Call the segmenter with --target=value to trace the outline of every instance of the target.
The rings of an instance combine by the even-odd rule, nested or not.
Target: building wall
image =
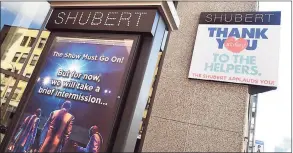
[[[152,105],[150,119],[148,124],[142,152],[161,151],[170,151],[181,152],[185,151],[206,152],[242,152],[246,143],[244,140],[245,134],[245,127],[247,124],[247,105],[249,101],[248,86],[244,85],[206,81],[188,79],[188,75],[200,13],[210,11],[255,11],[257,8],[257,2],[178,2],[177,9],[180,20],[180,29],[171,33],[160,76],[154,100]]]

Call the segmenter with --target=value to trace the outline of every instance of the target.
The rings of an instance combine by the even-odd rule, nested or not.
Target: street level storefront
[[[128,152],[172,151],[235,152],[247,151],[248,112],[251,95],[275,89],[277,85],[278,58],[278,43],[271,46],[263,46],[279,40],[280,12],[256,12],[257,2],[169,2],[50,2],[51,8],[41,28],[35,38],[29,42],[32,52],[16,51],[5,60],[17,63],[27,62],[31,58],[32,70],[22,70],[27,74],[21,79],[28,80],[27,85],[18,90],[24,90],[18,106],[11,121],[7,122],[9,128],[1,145],[1,151],[18,152]],[[29,38],[20,34],[20,46],[26,46]],[[19,48],[16,43],[6,46],[7,51]],[[264,50],[271,50],[270,54],[263,54]],[[4,104],[6,110],[13,103]],[[11,90],[7,85],[3,90]],[[264,66],[270,66],[269,72]],[[5,26],[9,29],[18,27]],[[9,120],[8,116],[3,120]]]

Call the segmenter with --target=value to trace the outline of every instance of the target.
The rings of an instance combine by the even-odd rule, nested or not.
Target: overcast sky
[[[5,1],[7,2],[1,2],[1,29],[4,24],[6,24],[15,26],[19,26],[27,28],[33,28],[37,29],[41,28],[41,24],[42,24],[48,12],[50,7],[49,3],[45,2],[11,2]]]
[[[281,11],[281,32],[279,66],[279,85],[277,90],[264,93],[260,94],[259,97],[256,124],[256,140],[264,141],[264,152],[291,152],[291,41],[291,25],[292,21],[291,12],[291,2],[260,2],[260,11]]]
[[[256,124],[256,140],[264,141],[264,147],[266,152],[272,152],[276,151],[279,152],[284,151],[291,152],[291,47],[291,2],[260,2],[260,11],[282,11],[281,26],[281,43],[279,65],[279,86],[277,90],[261,94],[259,96],[258,108]],[[43,21],[49,9],[49,3],[27,2],[18,2],[14,3],[10,2],[3,2],[1,6],[1,29],[4,24],[34,28],[40,28]]]

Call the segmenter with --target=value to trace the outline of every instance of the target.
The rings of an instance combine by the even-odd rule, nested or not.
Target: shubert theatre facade
[[[246,152],[254,146],[250,143],[251,120],[256,94],[275,89],[277,85],[277,76],[269,76],[260,63],[265,61],[251,54],[267,39],[267,35],[274,34],[274,30],[258,28],[262,25],[279,25],[275,18],[279,13],[257,13],[258,2],[195,2],[152,1],[110,2],[101,1],[85,2],[70,2],[52,1],[50,10],[40,30],[9,26],[5,25],[1,32],[1,55],[5,54],[2,50],[16,52],[2,59],[1,77],[5,78],[4,82],[14,82],[7,75],[18,75],[19,71],[25,75],[20,75],[18,87],[1,86],[1,97],[11,100],[2,105],[3,122],[9,127],[1,144],[1,152],[8,151],[14,152],[25,131],[24,126],[29,126],[25,120],[36,116],[36,123],[29,122],[36,127],[31,129],[31,144],[38,142],[39,147],[32,148],[41,152],[50,150],[66,152],[80,150],[88,151],[93,150],[103,152],[152,152],[156,151],[175,152]],[[19,36],[11,44],[6,35],[13,32]],[[227,31],[235,25],[244,25],[243,31]],[[218,51],[227,49],[229,52],[208,53],[207,50],[213,50],[212,46],[217,46]],[[33,147],[27,143],[21,149],[28,150]],[[25,69],[21,70],[22,63],[30,64]],[[9,69],[11,62],[16,64],[14,70]],[[99,147],[87,146],[93,142]],[[273,72],[278,67],[270,67]],[[63,112],[63,116],[58,116],[58,112]],[[6,92],[14,92],[13,96]],[[54,137],[59,137],[58,142]],[[249,36],[249,40],[243,39]],[[265,78],[266,82],[259,78]]]

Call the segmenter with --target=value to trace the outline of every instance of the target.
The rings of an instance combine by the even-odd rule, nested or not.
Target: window
[[[50,2],[35,2],[34,5],[37,7],[29,7],[33,4],[27,3],[24,3],[21,1],[10,3],[8,2],[4,3],[2,8],[2,0],[1,3],[1,16],[0,37],[0,41],[1,49],[0,53],[1,69],[1,73],[0,82],[6,86],[2,87],[2,93],[0,99],[2,99],[1,104],[6,102],[7,109],[4,109],[0,104],[1,110],[2,115],[5,111],[6,116],[3,118],[0,114],[1,118],[1,124],[8,125],[11,121],[9,116],[13,110],[18,107],[18,102],[21,98],[25,89],[26,89],[29,78],[24,76],[28,73],[32,73],[34,66],[30,66],[35,50],[31,50],[34,46],[37,48],[39,44],[41,42],[40,47],[44,47],[42,48],[38,48],[36,54],[40,56],[40,54],[48,41],[48,37],[51,31],[45,30],[41,32],[39,30],[43,28],[41,24],[35,24],[36,22],[43,23],[46,17],[49,12],[50,6]],[[17,91],[17,88],[14,93],[8,86],[17,86],[22,87],[22,91]],[[23,15],[23,10],[20,8],[29,8],[29,14]],[[9,95],[9,97],[13,98],[12,101],[6,101]],[[41,41],[41,38],[46,38],[46,42]],[[25,73],[20,73],[22,68]],[[14,73],[17,71],[14,69],[18,69],[18,74]],[[0,139],[0,145],[2,145],[2,139]],[[29,43],[32,47],[28,47]],[[5,135],[1,134],[1,138]],[[11,6],[16,6],[16,9]],[[41,37],[39,33],[43,34]],[[11,104],[12,105],[8,105],[7,102]],[[29,53],[32,52],[33,54]]]
[[[31,74],[29,73],[28,73],[24,76],[30,78]]]
[[[16,62],[20,56],[22,54],[20,52],[16,52],[14,57],[12,61],[12,62]]]
[[[40,42],[38,46],[38,48],[43,48],[46,42],[46,38],[41,38]]]
[[[20,45],[21,46],[25,46],[27,42],[29,37],[28,36],[24,36],[24,37]]]
[[[28,53],[23,53],[23,54],[20,60],[19,59],[19,63],[24,63],[27,57],[28,57]]]
[[[38,60],[39,56],[40,55],[34,55],[30,64],[31,66],[35,66]]]
[[[8,98],[10,94],[10,92],[6,92],[5,97],[6,98]]]
[[[13,100],[14,98],[14,100],[18,97],[18,93],[14,93],[12,97]]]
[[[32,46],[34,43],[36,39],[37,38],[32,37],[31,38],[28,44],[28,47],[32,47]]]

